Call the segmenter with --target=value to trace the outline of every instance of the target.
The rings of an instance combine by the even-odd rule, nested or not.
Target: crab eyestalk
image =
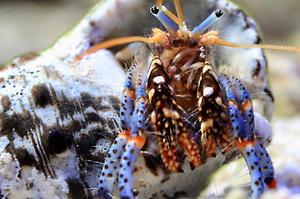
[[[200,35],[206,30],[218,21],[223,15],[223,11],[221,10],[217,10],[215,11],[200,24],[193,29],[191,33],[193,37],[196,37]]]
[[[169,33],[173,33],[179,29],[179,28],[178,24],[174,22],[174,17],[173,20],[170,18],[170,14],[168,17],[162,10],[155,6],[153,6],[150,10],[151,14],[154,16],[162,23]],[[163,9],[163,6],[162,7]]]

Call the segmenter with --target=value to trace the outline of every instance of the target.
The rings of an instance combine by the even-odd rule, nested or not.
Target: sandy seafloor
[[[300,86],[300,54],[276,52],[266,53],[269,60],[271,78],[271,82],[275,97],[275,112],[272,123],[273,129],[273,140],[268,149],[270,152],[276,171],[276,176],[279,182],[279,189],[276,191],[269,191],[264,194],[263,198],[281,199],[290,198],[300,198]],[[0,63],[4,62],[15,56],[27,52],[38,51],[44,49],[52,43],[64,32],[74,25],[96,0],[81,0],[45,1],[7,0],[0,2],[0,42],[2,47],[0,49]],[[259,0],[247,1],[239,0],[237,1],[247,6],[248,11],[252,12],[254,17],[261,21],[262,28],[269,43],[273,41],[272,43],[300,45],[300,30],[299,21],[295,22],[295,19],[299,19],[299,12],[293,12],[300,9],[299,1],[295,0],[281,1],[277,6],[272,4],[274,1],[267,0],[261,5]],[[209,186],[200,198],[234,198],[246,198],[245,192],[237,187],[243,187],[249,183],[249,177],[247,169],[243,160],[237,160],[222,167],[213,177]],[[278,13],[286,20],[276,20],[277,25],[270,25]],[[270,8],[270,15],[266,14],[262,16],[263,10]]]

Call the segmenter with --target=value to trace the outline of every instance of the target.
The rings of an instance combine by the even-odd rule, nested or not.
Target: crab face
[[[152,29],[154,23],[148,11],[152,3],[140,0],[131,0],[108,1],[99,4],[71,33],[60,40],[50,49],[30,60],[19,60],[19,64],[13,68],[8,67],[1,71],[1,125],[1,162],[3,166],[1,172],[1,194],[9,198],[15,198],[21,191],[26,197],[45,198],[56,196],[60,198],[79,198],[108,197],[122,193],[124,197],[157,198],[169,196],[195,198],[205,186],[210,176],[227,157],[221,153],[241,149],[245,157],[250,168],[258,161],[261,166],[269,158],[255,156],[253,151],[264,150],[263,145],[254,144],[254,134],[261,131],[257,129],[243,138],[249,138],[249,143],[228,147],[235,135],[231,129],[233,124],[240,125],[241,122],[231,124],[228,112],[230,107],[235,111],[243,113],[250,107],[242,97],[247,98],[247,94],[242,93],[243,87],[253,95],[269,88],[265,57],[260,49],[235,50],[221,47],[211,49],[204,55],[209,64],[202,60],[193,61],[210,67],[216,87],[201,85],[193,89],[194,82],[187,83],[192,71],[187,72],[183,83],[175,78],[176,74],[170,75],[171,66],[161,58],[165,55],[160,54],[157,65],[147,60],[155,60],[145,50],[146,58],[141,67],[147,76],[141,76],[134,69],[131,75],[126,75],[113,54],[105,50],[89,55],[76,64],[71,62],[75,56],[90,48],[92,44],[107,38],[136,34],[141,35],[141,27]],[[194,0],[183,6],[191,23],[199,22],[210,14],[213,10],[222,9],[226,14],[223,20],[215,25],[214,30],[220,26],[225,27],[221,33],[222,37],[234,42],[244,41],[254,43],[259,41],[254,21],[246,15],[233,4],[224,0],[218,1],[207,0],[199,1]],[[223,119],[225,124],[224,129],[228,134],[217,143],[214,138],[207,139],[210,135],[201,134],[200,130],[210,126],[210,120],[201,123],[199,113],[193,121],[183,113],[192,114],[194,108],[203,103],[214,102],[214,106],[203,107],[203,112],[218,107],[217,96],[223,100],[218,110],[226,115]],[[261,94],[252,99],[256,118],[270,118],[272,110],[272,99],[267,95]],[[176,123],[175,135],[167,137],[169,141],[164,141],[158,121],[164,122],[163,129],[170,131],[167,124]],[[259,167],[254,167],[252,183],[254,188],[257,184],[256,180],[261,177],[270,181],[266,176],[273,175],[259,172]],[[179,88],[183,86],[188,90],[182,94],[191,94],[194,98],[189,104],[180,97]],[[254,190],[254,197],[259,197],[264,181],[260,179],[258,188]],[[203,67],[202,73],[191,80],[198,80],[206,73]],[[236,99],[232,99],[229,92],[233,92]],[[178,52],[169,59],[174,60]],[[200,49],[195,54],[202,54]],[[206,156],[204,159],[202,146]],[[167,93],[168,101],[164,98]]]

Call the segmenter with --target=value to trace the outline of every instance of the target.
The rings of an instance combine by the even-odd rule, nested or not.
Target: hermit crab
[[[98,49],[111,47],[122,44],[133,42],[143,42],[149,44],[149,54],[144,57],[144,61],[134,61],[130,67],[124,87],[120,114],[122,130],[113,143],[104,162],[99,182],[99,198],[111,198],[115,183],[117,184],[120,198],[135,198],[132,189],[133,173],[138,155],[144,147],[148,137],[154,136],[158,144],[161,161],[165,168],[172,172],[184,172],[181,168],[186,158],[192,168],[198,167],[206,162],[208,158],[215,157],[218,152],[225,154],[234,150],[239,151],[245,160],[251,176],[251,198],[258,198],[266,187],[275,188],[276,184],[272,162],[265,147],[265,143],[259,139],[255,133],[267,129],[263,125],[260,130],[254,122],[255,115],[250,93],[241,79],[232,75],[224,74],[212,66],[211,59],[209,52],[211,46],[216,45],[234,48],[264,48],[278,50],[300,51],[298,48],[255,44],[238,44],[221,39],[217,31],[207,31],[223,14],[223,10],[216,10],[197,26],[191,29],[186,26],[181,6],[179,0],[173,1],[176,12],[176,16],[163,5],[163,0],[159,0],[150,10],[151,14],[159,20],[166,30],[153,29],[150,37],[131,36],[109,40],[94,46],[81,56],[92,53]]]
[[[129,198],[197,198],[209,180],[211,174],[225,162],[229,162],[234,157],[241,156],[245,159],[251,178],[249,196],[257,199],[265,190],[276,187],[272,162],[265,147],[270,141],[271,129],[269,123],[272,114],[273,98],[268,79],[267,65],[262,48],[297,51],[299,48],[265,45],[261,45],[255,22],[235,5],[224,0],[198,0],[184,1],[182,8],[179,1],[108,0],[101,2],[71,31],[50,48],[39,54],[18,58],[0,71],[1,102],[0,111],[0,185],[1,195],[5,198]],[[121,44],[130,44],[121,51]],[[153,22],[153,16],[157,18],[160,24]],[[173,4],[176,14],[171,10]],[[149,36],[145,36],[153,28]]]

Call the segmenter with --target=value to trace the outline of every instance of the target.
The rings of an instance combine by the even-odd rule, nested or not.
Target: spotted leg
[[[269,189],[273,189],[277,187],[277,183],[275,179],[274,178],[274,167],[273,167],[271,159],[266,149],[263,144],[260,143],[256,145],[256,151],[259,157],[262,167],[262,169],[264,177],[264,182],[267,186]]]
[[[269,187],[273,187],[276,183],[273,176],[274,174],[272,163],[266,150],[263,145],[258,142],[256,142],[254,133],[255,129],[254,124],[254,117],[252,104],[249,93],[239,80],[235,78],[221,75],[219,77],[220,84],[224,91],[227,100],[227,104],[228,114],[230,118],[234,137],[236,138],[236,143],[237,149],[241,152],[243,157],[245,160],[250,173],[252,194],[251,195],[252,198],[259,198],[265,188],[265,182]]]
[[[265,147],[264,148],[264,143],[262,139],[258,140],[254,133],[252,133],[252,132],[256,131],[254,124],[254,116],[252,104],[249,93],[239,80],[235,78],[233,78],[233,80],[236,84],[236,86],[239,90],[238,91],[241,95],[239,100],[242,106],[241,108],[242,110],[242,115],[245,122],[246,120],[246,128],[251,131],[251,137],[250,138],[250,139],[254,138],[256,142],[255,147],[255,152],[259,158],[259,160],[261,164],[263,175],[264,182],[267,187],[270,188],[275,188],[277,183],[275,179],[274,178],[274,169],[269,155]]]
[[[192,139],[188,132],[188,130],[182,116],[183,115],[181,109],[175,100],[174,89],[171,84],[171,80],[165,70],[165,68],[159,58],[154,58],[151,64],[148,76],[147,89],[150,103],[149,108],[152,111],[151,116],[151,122],[157,138],[160,149],[160,155],[165,166],[172,172],[178,172],[182,171],[178,156],[178,150],[181,149],[186,156],[192,167],[196,167],[201,164],[200,153],[197,143]]]
[[[120,165],[120,161],[124,148],[126,144],[130,138],[131,133],[130,132],[131,118],[133,113],[134,105],[134,88],[132,82],[132,77],[135,67],[136,66],[132,66],[128,72],[128,75],[124,85],[123,97],[122,101],[121,110],[121,123],[123,131],[119,134],[112,144],[107,156],[104,162],[99,182],[98,189],[98,197],[106,199],[111,198],[110,192],[111,194],[114,189],[114,185],[117,179],[118,175],[118,169]]]
[[[226,113],[227,111],[222,99],[222,93],[217,76],[213,68],[209,62],[205,62],[205,63],[202,69],[200,78],[198,82],[197,96],[198,100],[198,108],[199,114],[198,119],[201,124],[200,130],[201,134],[200,140],[203,149],[203,153],[206,154],[206,159],[216,155],[216,152],[218,148],[225,153],[231,150],[232,140],[232,136],[230,123],[228,117]]]
[[[276,188],[277,184],[275,180],[274,179],[274,169],[272,164],[270,164],[271,160],[265,148],[271,141],[272,134],[272,130],[271,126],[265,117],[256,112],[254,112],[255,124],[255,135],[256,139],[259,143],[260,147],[257,147],[258,154],[260,158],[262,165],[262,170],[263,168],[265,178],[264,181],[268,188]]]
[[[134,197],[132,190],[132,183],[133,179],[132,175],[135,163],[139,153],[142,147],[144,146],[146,139],[144,132],[145,124],[144,113],[145,115],[145,94],[144,90],[145,84],[143,80],[139,80],[139,84],[136,92],[135,107],[132,118],[131,123],[131,136],[126,145],[120,162],[120,171],[118,181],[118,185],[120,198],[124,198],[133,199]]]

